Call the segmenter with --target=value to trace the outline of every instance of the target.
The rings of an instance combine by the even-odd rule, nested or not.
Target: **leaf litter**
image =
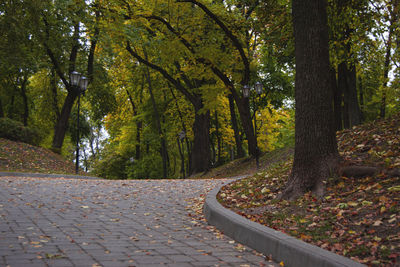
[[[359,178],[347,177],[343,176],[330,178],[326,185],[326,196],[322,199],[317,199],[310,192],[295,201],[279,200],[278,196],[282,192],[291,170],[292,158],[271,164],[264,170],[251,177],[227,185],[219,192],[218,199],[224,206],[247,218],[252,221],[259,223],[335,253],[342,255],[369,266],[392,266],[400,263],[400,208],[399,204],[400,196],[400,179],[398,172],[400,165],[400,113],[390,119],[377,121],[339,132],[337,137],[340,154],[348,165],[372,166],[381,170],[375,175]]]

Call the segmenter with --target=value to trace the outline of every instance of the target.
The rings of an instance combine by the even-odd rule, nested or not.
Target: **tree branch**
[[[169,76],[168,72],[159,66],[152,63],[146,60],[135,52],[131,47],[129,41],[127,41],[127,45],[126,47],[127,51],[141,63],[159,72],[166,79],[178,89],[182,94],[186,96],[189,101],[193,103],[197,103],[195,98],[179,81],[175,79],[170,75]]]
[[[87,72],[88,78],[90,84],[93,80],[93,74],[94,56],[98,39],[100,32],[100,30],[98,26],[98,20],[100,16],[100,11],[98,10],[98,6],[96,3],[95,8],[97,8],[97,10],[95,12],[95,19],[96,19],[93,37],[91,39],[91,45],[89,51],[88,59]]]
[[[72,45],[69,61],[69,74],[76,70],[75,68],[76,66],[76,61],[77,55],[79,48],[79,35],[80,29],[79,22],[75,22],[74,26],[73,41],[73,47]]]
[[[44,45],[47,53],[50,58],[51,61],[57,74],[60,78],[64,84],[67,90],[70,88],[70,85],[68,81],[65,77],[60,65],[53,52],[47,43],[50,37],[50,31],[49,29],[50,27],[45,15],[43,13],[42,18],[44,22],[45,26],[45,28],[46,38],[44,42]]]
[[[204,5],[201,3],[195,0],[177,0],[177,2],[187,2],[192,3],[196,5],[202,9],[210,18],[216,22],[218,26],[222,29],[227,36],[232,42],[234,46],[238,51],[240,55],[245,69],[244,70],[244,74],[243,78],[241,82],[244,85],[249,83],[250,75],[250,66],[249,61],[238,38],[233,34],[219,18]]]
[[[231,92],[232,94],[236,94],[236,91],[234,89],[234,85],[226,75],[209,60],[205,58],[199,57],[198,58],[197,53],[193,47],[186,39],[182,37],[182,35],[173,28],[172,25],[162,18],[154,15],[150,16],[145,16],[145,18],[149,20],[152,19],[159,21],[165,25],[181,42],[195,57],[195,60],[199,63],[203,64],[206,66],[210,67],[213,72],[216,76],[220,78],[220,79]]]

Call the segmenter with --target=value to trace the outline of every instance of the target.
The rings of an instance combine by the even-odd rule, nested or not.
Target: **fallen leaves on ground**
[[[386,175],[390,171],[400,168],[400,113],[390,119],[378,121],[338,133],[338,143],[341,154],[347,164],[379,167],[383,171],[372,177],[359,178],[339,177],[330,179],[326,184],[327,188],[324,199],[317,199],[309,193],[295,201],[278,200],[278,196],[283,189],[291,170],[292,160],[288,160],[272,164],[265,171],[261,171],[252,177],[225,186],[218,195],[218,199],[224,206],[253,221],[275,229],[322,248],[371,266],[392,266],[400,262],[400,208],[399,204],[400,196],[400,177],[396,175]]]
[[[30,172],[35,173],[50,173],[75,174],[75,168],[73,163],[62,158],[63,157],[47,149],[30,145],[25,143],[12,141],[4,138],[0,138],[0,171]]]

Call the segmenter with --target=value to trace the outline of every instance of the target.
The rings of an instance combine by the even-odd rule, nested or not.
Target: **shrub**
[[[0,118],[0,138],[4,138],[16,141],[27,143],[33,145],[38,145],[42,139],[40,133],[36,128],[24,126],[22,123],[8,118]]]
[[[96,163],[94,167],[94,171],[93,171],[96,176],[108,179],[127,179],[125,171],[127,159],[117,152],[113,153],[107,154],[105,157],[97,162]]]

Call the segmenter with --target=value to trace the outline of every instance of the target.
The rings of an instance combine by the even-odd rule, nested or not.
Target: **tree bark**
[[[350,127],[361,124],[361,111],[359,105],[359,103],[357,94],[356,73],[356,69],[355,64],[351,64],[351,65],[348,71],[347,79],[349,98],[348,100],[349,104],[349,117]]]
[[[52,68],[51,73],[51,80],[50,85],[52,93],[52,99],[53,97],[52,105],[54,110],[55,118],[55,122],[57,122],[59,120],[60,116],[60,111],[58,106],[57,87],[57,75],[54,69],[55,68]]]
[[[221,158],[222,146],[222,142],[219,130],[219,126],[218,113],[219,112],[215,111],[215,125],[216,129],[217,147],[217,161],[216,159],[217,165],[221,164]]]
[[[327,17],[326,10],[326,0],[307,1],[301,0],[293,0],[292,8],[295,43],[296,73],[295,80],[295,96],[296,104],[295,127],[295,150],[294,161],[290,177],[281,197],[287,199],[293,199],[310,190],[315,194],[321,197],[324,193],[324,183],[331,172],[337,168],[339,158],[334,128],[333,97],[332,92],[329,62]]]
[[[359,85],[358,87],[360,106],[361,120],[363,121],[365,118],[364,112],[365,112],[364,100],[364,96],[362,80],[361,76],[359,76]]]
[[[359,106],[357,94],[356,83],[356,71],[353,63],[349,69],[347,62],[344,61],[339,64],[338,69],[338,77],[339,85],[338,83],[339,90],[343,92],[344,109],[343,116],[343,122],[345,128],[350,128],[361,123],[361,112]]]
[[[342,130],[342,93],[341,88],[337,85],[336,72],[334,68],[332,68],[331,71],[331,81],[333,90],[334,102],[334,114],[335,126],[335,130],[338,131]]]
[[[52,146],[52,150],[57,153],[61,153],[61,148],[64,140],[65,134],[67,130],[69,117],[74,103],[78,95],[77,91],[73,89],[68,89],[68,93],[63,105],[59,119],[56,124],[55,127],[53,138]]]
[[[26,86],[28,79],[27,75],[26,77],[25,75],[22,79],[20,87],[21,91],[21,94],[23,101],[24,106],[23,121],[24,126],[27,126],[28,124],[29,111],[28,98],[26,92]]]
[[[190,174],[208,171],[210,166],[211,159],[210,146],[209,130],[210,122],[210,111],[202,112],[199,111],[203,108],[203,103],[199,101],[195,106],[195,118],[193,126],[193,131],[195,134],[194,139],[191,156],[192,156],[192,164]]]
[[[3,104],[2,103],[1,98],[0,100],[0,118],[4,118]]]
[[[244,151],[242,145],[242,141],[239,130],[236,115],[235,108],[233,95],[231,94],[230,93],[228,97],[229,103],[230,111],[232,127],[234,131],[234,135],[236,146],[236,158],[241,158],[245,156]]]
[[[249,106],[249,98],[239,97],[238,96],[234,98],[239,111],[239,113],[241,120],[242,126],[246,135],[248,143],[248,151],[251,156],[256,157],[257,153],[256,141],[255,134],[251,117],[251,114]]]

